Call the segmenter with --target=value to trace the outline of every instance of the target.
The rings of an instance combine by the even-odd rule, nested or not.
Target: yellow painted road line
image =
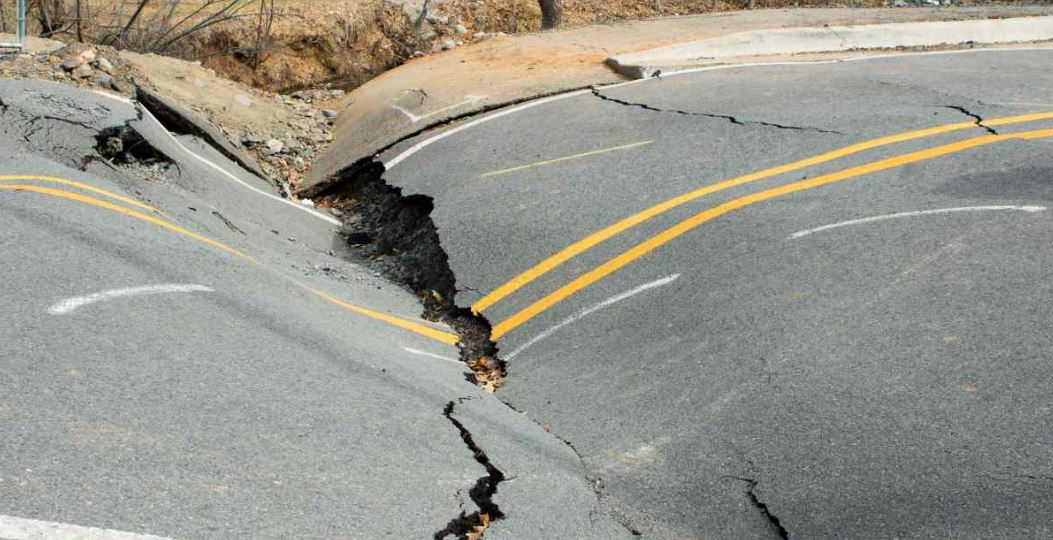
[[[136,200],[126,197],[83,183],[61,178],[49,176],[29,175],[0,175],[0,182],[13,181],[33,181],[62,184],[100,195],[143,209],[151,211],[158,214],[163,214],[163,212]]]
[[[368,317],[383,321],[394,326],[418,333],[449,345],[456,345],[459,341],[459,337],[454,334],[435,329],[410,321],[364,308],[339,299],[304,284],[298,284],[303,288],[332,303]]]
[[[120,214],[147,222],[165,229],[188,237],[251,262],[257,262],[254,258],[235,249],[168,222],[143,213],[91,197],[67,191],[32,185],[0,185],[0,191],[26,191],[73,201],[106,209]]]
[[[556,268],[568,260],[620,233],[679,206],[707,195],[741,185],[809,167],[879,147],[977,127],[975,122],[961,122],[893,135],[862,142],[798,161],[748,174],[710,185],[665,201],[633,215],[577,241],[506,282],[473,304],[472,311],[480,313],[519,289]],[[1000,126],[1049,119],[1053,119],[1053,111],[993,119],[984,121],[986,126]]]
[[[106,209],[123,215],[144,221],[208,245],[257,265],[265,269],[268,269],[254,258],[236,249],[163,220],[117,205],[95,198],[62,190],[32,185],[0,185],[0,191],[22,191],[60,198]],[[460,340],[456,335],[431,328],[419,323],[374,311],[339,299],[313,288],[282,274],[278,273],[281,277],[288,279],[298,286],[340,307],[447,344],[454,345]]]
[[[572,295],[706,222],[741,208],[785,195],[830,184],[852,178],[934,158],[1001,141],[1053,137],[1053,129],[1046,129],[1000,135],[987,135],[893,157],[805,180],[750,194],[710,208],[687,219],[639,244],[577,278],[493,327],[492,339],[497,340],[522,324]]]
[[[653,140],[640,141],[624,145],[591,151],[562,157],[538,162],[485,173],[480,176],[484,178],[496,176],[533,168],[599,155],[617,151],[627,150],[652,144]]]

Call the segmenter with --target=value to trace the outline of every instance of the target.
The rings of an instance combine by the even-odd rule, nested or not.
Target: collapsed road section
[[[457,293],[456,277],[451,269],[431,215],[434,205],[430,197],[422,195],[404,195],[401,189],[388,184],[383,178],[384,165],[374,158],[359,163],[340,173],[329,189],[317,196],[321,205],[337,209],[345,216],[341,233],[350,248],[354,260],[409,288],[421,299],[426,319],[447,324],[454,328],[460,337],[459,346],[462,360],[472,371],[473,382],[492,392],[502,385],[505,375],[505,364],[498,358],[496,345],[491,339],[491,325],[487,319],[455,304],[454,300]]]

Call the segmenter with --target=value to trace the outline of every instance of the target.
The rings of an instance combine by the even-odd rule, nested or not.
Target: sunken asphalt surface
[[[476,511],[470,488],[496,466],[504,477],[492,499],[506,516],[486,529],[486,538],[653,538],[1040,537],[1053,533],[1050,400],[1051,219],[1053,119],[995,120],[1053,110],[1053,50],[928,55],[816,65],[734,68],[667,77],[570,96],[478,124],[405,157],[383,177],[406,193],[432,196],[434,221],[458,282],[457,302],[466,308],[565,247],[633,214],[702,187],[880,137],[945,125],[955,128],[867,148],[694,198],[598,243],[481,310],[498,331],[508,384],[492,396],[466,382],[454,346],[344,308],[303,287],[428,327],[412,294],[340,258],[344,249],[330,221],[252,191],[185,152],[184,145],[260,191],[269,189],[190,137],[173,138],[126,103],[41,83],[0,83],[3,174],[59,176],[140,201],[164,213],[137,210],[228,246],[252,260],[124,213],[37,190],[0,191],[3,308],[0,312],[0,526],[5,516],[173,537],[432,537],[460,513]],[[162,175],[93,161],[98,132],[127,123],[171,162]],[[65,298],[156,284],[199,285],[210,291],[113,298],[60,314],[48,309]],[[709,215],[647,252],[630,249],[713,207]],[[60,189],[113,202],[85,189],[24,178],[0,182]],[[397,146],[380,158],[389,161],[439,131]]]

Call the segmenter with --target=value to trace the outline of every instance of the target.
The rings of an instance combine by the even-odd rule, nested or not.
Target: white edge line
[[[403,350],[413,354],[432,358],[442,360],[460,365],[462,367],[467,367],[464,363],[458,360],[438,354],[403,346]]]
[[[528,102],[496,113],[487,115],[472,121],[450,129],[418,143],[412,146],[384,164],[386,170],[390,170],[409,157],[430,145],[450,136],[489,121],[527,109],[551,102],[591,92],[591,90],[580,90]]]
[[[778,66],[801,66],[835,64],[893,58],[988,52],[1039,51],[1053,51],[1053,47],[982,47],[972,49],[912,52],[908,53],[894,53],[867,55],[863,52],[858,56],[843,58],[820,60],[753,62],[713,65],[667,72],[663,71],[660,77],[653,77],[633,80],[602,86],[602,88],[614,88],[659,79],[702,72],[739,68]],[[852,54],[852,51],[830,51],[825,54]]]
[[[823,60],[764,62],[728,64],[701,67],[663,73],[659,79],[702,72],[741,68],[776,66],[796,66],[819,65],[905,57],[986,52],[1041,51],[1053,51],[1053,47],[1009,47],[1003,48],[991,47],[960,50],[936,51],[862,56],[847,58]],[[487,115],[457,127],[445,131],[412,146],[383,164],[386,170],[390,170],[414,154],[438,141],[473,127],[526,109],[592,92],[591,89],[573,91],[533,101],[495,113]],[[608,89],[656,80],[652,77],[605,85],[596,85],[595,88]]]
[[[908,217],[953,213],[968,212],[999,211],[1021,211],[1034,213],[1046,210],[1044,206],[1028,206],[980,206],[937,209],[897,213],[849,220],[800,231],[794,233],[789,236],[788,240],[796,239],[819,232],[837,228]]]
[[[105,529],[29,519],[0,515],[0,538],[12,540],[32,540],[49,538],[54,539],[71,538],[97,540],[171,540],[164,537]]]
[[[100,90],[96,89],[91,89],[90,92],[100,96],[108,98],[112,100],[120,102],[127,105],[135,106],[135,103],[131,100],[123,96]]]
[[[584,309],[560,322],[532,338],[504,357],[504,360],[509,361],[533,345],[549,337],[561,329],[595,312],[651,289],[667,285],[677,280],[682,274],[675,274],[670,276],[650,282],[644,284],[609,298],[593,306]]]
[[[202,285],[184,284],[165,284],[112,290],[95,293],[88,295],[69,298],[59,301],[47,309],[49,313],[55,315],[66,315],[86,305],[123,297],[177,293],[204,292],[215,292],[210,288]]]
[[[143,113],[159,126],[164,133],[168,135],[171,140],[185,152],[210,167],[239,184],[261,195],[291,206],[299,210],[338,226],[343,223],[336,218],[314,210],[291,200],[280,197],[262,190],[245,182],[236,176],[206,158],[195,153],[187,148],[177,139],[154,117],[150,111],[140,105],[139,108]]]

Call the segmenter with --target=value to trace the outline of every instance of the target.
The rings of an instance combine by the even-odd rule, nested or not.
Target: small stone
[[[489,38],[490,36],[491,35],[485,32],[475,32],[477,33],[473,34],[473,38],[477,40],[484,40]]]
[[[264,143],[265,139],[259,136],[251,134],[246,134],[242,139],[243,144],[249,147],[257,146]]]
[[[291,94],[290,95],[291,98],[307,101],[311,98],[306,92],[302,91],[298,91]]]
[[[111,86],[112,89],[123,94],[131,94],[134,88],[128,82],[115,78],[112,83]]]
[[[334,118],[338,116],[338,111],[329,109],[323,109],[322,112],[323,116],[327,118]]]
[[[241,105],[248,107],[252,106],[253,102],[250,97],[243,94],[237,94],[234,98],[235,102]]]
[[[82,79],[90,77],[94,72],[90,65],[82,64],[73,70],[71,74],[72,77],[78,79]]]
[[[432,24],[439,24],[444,25],[449,24],[449,18],[445,16],[429,15],[426,18],[427,21]]]
[[[448,38],[441,41],[441,46],[443,50],[449,50],[457,48],[457,43],[452,39]]]
[[[96,73],[92,81],[97,85],[104,88],[112,88],[114,80],[112,76],[108,74],[104,73]]]
[[[93,63],[96,59],[96,53],[94,49],[88,48],[83,51],[77,55],[77,58],[81,64],[88,64]]]
[[[460,24],[458,24],[454,26],[454,31],[458,34],[466,34],[468,31],[466,27]]]
[[[436,37],[436,32],[430,28],[425,28],[420,33],[420,38],[423,40],[430,40]]]
[[[473,10],[473,11],[479,9],[480,5],[479,2],[475,1],[469,1],[467,5],[468,9]]]
[[[108,74],[112,74],[114,67],[112,63],[105,58],[101,57],[96,61],[96,68]]]
[[[82,64],[77,57],[67,57],[61,61],[60,65],[65,71],[69,72],[81,66]]]
[[[270,139],[265,142],[266,148],[265,153],[269,155],[273,155],[281,153],[285,148],[285,146],[283,142],[277,139]]]

